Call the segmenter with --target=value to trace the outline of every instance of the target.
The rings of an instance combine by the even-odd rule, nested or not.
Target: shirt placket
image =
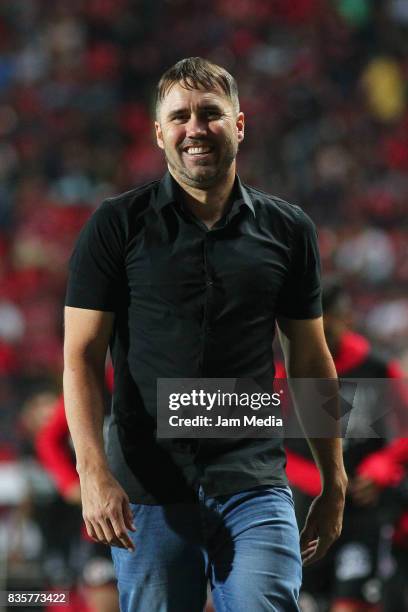
[[[209,343],[214,332],[213,328],[212,313],[214,282],[214,272],[211,263],[211,258],[215,236],[217,230],[207,230],[204,236],[202,250],[205,289],[204,290],[203,320],[202,323],[202,343],[200,359],[200,374],[205,377],[205,358]]]

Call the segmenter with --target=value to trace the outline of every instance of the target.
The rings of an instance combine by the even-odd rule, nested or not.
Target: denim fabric
[[[121,612],[202,612],[206,598],[206,585],[209,578],[217,612],[297,612],[299,608],[297,602],[301,581],[301,564],[298,529],[295,518],[292,496],[289,487],[260,487],[235,494],[212,498],[199,489],[197,504],[172,504],[167,506],[131,504],[137,532],[130,533],[137,549],[134,553],[112,546],[112,552],[119,588]]]

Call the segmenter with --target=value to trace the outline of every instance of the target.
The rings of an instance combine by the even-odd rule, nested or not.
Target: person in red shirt
[[[381,542],[381,530],[384,522],[383,515],[382,492],[397,487],[404,477],[405,470],[402,464],[408,455],[408,440],[401,437],[387,444],[387,429],[385,421],[380,438],[363,438],[351,437],[343,440],[344,462],[349,478],[349,485],[342,534],[329,556],[314,566],[304,569],[303,588],[303,598],[320,600],[322,606],[329,606],[331,612],[377,612],[381,596],[381,585],[379,569]],[[397,361],[389,359],[375,350],[366,338],[352,330],[352,306],[350,298],[337,280],[328,280],[323,287],[323,303],[325,334],[339,377],[370,379],[375,378],[391,378],[401,382],[404,374]],[[294,490],[299,520],[302,524],[311,498],[319,495],[321,487],[319,474],[304,440],[287,439],[287,475]],[[403,524],[408,515],[403,513],[393,539],[404,539]],[[286,375],[280,363],[277,368],[277,378]],[[408,397],[402,397],[401,403],[408,409]],[[401,395],[405,394],[401,383]]]
[[[387,511],[388,517],[392,526],[390,530],[391,555],[386,558],[383,590],[381,602],[381,612],[400,612],[408,609],[408,438],[404,437],[395,440],[384,448],[368,457],[362,464],[352,492],[356,501],[369,512],[378,497]]]
[[[75,468],[74,455],[71,447],[69,431],[66,418],[63,396],[61,394],[56,403],[51,416],[40,429],[35,436],[35,447],[37,455],[42,465],[53,480],[61,496],[69,503],[80,506],[81,500],[79,478]],[[118,596],[114,571],[109,549],[101,544],[94,543],[89,537],[83,523],[81,550],[79,551],[81,570],[81,580],[85,588],[86,598],[89,608],[89,612],[119,612]],[[107,383],[111,389],[112,377],[109,368],[107,374]]]

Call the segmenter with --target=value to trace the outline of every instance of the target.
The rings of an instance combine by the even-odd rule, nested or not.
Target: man
[[[163,179],[104,202],[83,230],[71,260],[65,319],[66,332],[64,385],[67,417],[76,453],[85,523],[91,537],[112,546],[122,611],[202,611],[209,576],[216,610],[295,611],[301,578],[301,556],[291,494],[284,473],[285,455],[279,440],[163,440],[156,437],[156,386],[158,378],[247,378],[272,386],[273,370],[272,344],[277,316],[290,377],[335,377],[336,373],[324,337],[321,315],[318,251],[312,222],[299,208],[243,185],[236,174],[236,154],[244,136],[244,114],[240,111],[236,82],[226,70],[200,58],[188,58],[177,63],[162,76],[158,85],[155,129],[158,145],[164,152],[169,170]],[[321,495],[314,501],[301,537],[301,551],[304,564],[321,557],[340,533],[346,483],[340,439],[310,440],[324,483]],[[115,372],[112,422],[105,456],[102,434],[102,396],[104,361],[110,343]]]
[[[381,424],[374,415],[378,414],[378,403],[383,404],[384,400],[380,393],[376,399],[375,389],[371,387],[368,404],[363,407],[369,423],[377,420],[376,431],[381,437],[359,438],[348,429],[351,436],[344,440],[344,460],[349,480],[348,494],[345,509],[343,531],[341,536],[324,560],[305,571],[302,598],[311,595],[316,599],[330,600],[330,612],[364,612],[376,610],[381,596],[379,580],[379,554],[381,546],[381,528],[384,523],[384,499],[379,506],[381,492],[398,484],[404,472],[399,466],[402,450],[408,446],[401,438],[387,444],[390,426],[385,418]],[[329,278],[324,284],[322,297],[325,334],[338,374],[344,378],[359,379],[394,379],[399,391],[398,379],[403,379],[404,374],[397,361],[389,359],[377,351],[366,338],[352,330],[352,301],[338,278]],[[301,522],[313,497],[320,489],[320,475],[313,462],[306,444],[302,440],[287,439],[287,474],[294,491],[298,518]],[[407,407],[407,398],[402,396],[405,386],[401,385],[400,401],[402,409]],[[401,427],[398,431],[403,432],[403,419],[405,415],[401,413]]]

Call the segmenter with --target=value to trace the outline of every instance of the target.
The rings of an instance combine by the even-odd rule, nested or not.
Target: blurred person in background
[[[52,417],[58,396],[51,384],[43,382],[41,389],[31,392],[22,405],[19,420],[23,444],[23,455],[20,459],[21,467],[27,481],[27,497],[25,505],[26,523],[31,526],[31,534],[40,551],[34,558],[30,555],[24,560],[24,544],[29,535],[23,528],[21,535],[22,553],[20,561],[29,564],[20,575],[19,582],[15,583],[18,575],[13,562],[7,569],[9,588],[17,589],[68,590],[70,594],[70,601],[66,612],[83,612],[85,603],[76,589],[76,559],[78,550],[81,515],[79,508],[75,510],[61,498],[47,474],[37,460],[35,452],[35,442],[37,437]],[[38,576],[36,585],[31,582],[37,571]],[[11,539],[15,539],[12,528],[10,528]]]
[[[402,438],[376,454],[373,460],[377,466],[382,466],[383,482],[377,477],[377,479],[366,477],[367,483],[365,487],[369,492],[363,501],[367,511],[371,510],[371,498],[380,495],[387,514],[387,519],[390,525],[388,532],[389,551],[385,551],[385,558],[383,564],[383,580],[382,607],[381,612],[398,612],[408,610],[408,438]],[[373,471],[376,471],[375,465]]]
[[[0,573],[3,589],[45,589],[53,586],[45,567],[47,554],[49,550],[47,535],[43,529],[43,518],[55,500],[55,492],[50,482],[33,458],[32,447],[32,439],[35,432],[49,414],[56,396],[51,387],[43,385],[40,389],[19,397],[13,407],[18,414],[17,426],[6,444],[0,444]],[[7,384],[2,377],[0,384],[2,437],[8,432],[6,412],[11,398],[7,398]]]
[[[336,374],[324,337],[321,309],[319,256],[314,225],[300,208],[242,184],[236,173],[236,156],[244,135],[244,113],[240,111],[236,82],[224,68],[197,57],[181,60],[165,73],[158,83],[155,125],[157,144],[164,152],[169,172],[161,179],[105,201],[83,229],[71,259],[65,314],[65,360],[64,383],[66,413],[76,453],[84,516],[90,537],[112,547],[122,612],[203,610],[209,575],[216,610],[297,612],[302,566],[321,558],[340,533],[346,484],[340,439],[309,439],[324,485],[320,495],[313,501],[299,541],[292,499],[284,472],[285,456],[280,439],[171,440],[157,438],[156,378],[213,377],[254,378],[263,389],[273,388],[273,338],[277,319],[290,377],[334,378]],[[102,437],[102,386],[104,357],[110,343],[115,374],[113,412],[106,454]]]
[[[42,465],[52,479],[62,498],[70,505],[71,514],[81,518],[77,524],[76,551],[73,559],[78,585],[84,596],[85,600],[82,604],[87,606],[86,612],[114,612],[119,611],[119,603],[115,576],[111,556],[106,546],[94,542],[88,536],[80,513],[81,503],[81,495],[79,478],[75,468],[75,461],[69,434],[65,411],[63,395],[54,402],[52,413],[37,432],[35,438],[35,446],[38,457]],[[58,529],[64,528],[61,532],[66,538],[65,523],[58,514]],[[107,374],[107,383],[112,382],[112,374],[109,368]]]
[[[401,468],[394,457],[402,454],[404,448],[408,453],[408,443],[405,438],[387,442],[392,427],[386,418],[380,422],[376,422],[376,437],[368,438],[354,437],[350,426],[347,431],[348,437],[343,440],[345,466],[349,479],[342,535],[324,560],[304,571],[303,592],[304,610],[329,610],[333,612],[349,612],[378,611],[381,598],[382,567],[385,561],[381,556],[385,549],[382,536],[386,531],[382,529],[389,520],[385,508],[389,493],[399,482],[402,476]],[[325,280],[322,297],[325,335],[332,354],[338,375],[342,378],[382,379],[387,378],[394,379],[403,412],[398,414],[399,419],[397,435],[404,435],[408,412],[408,395],[403,384],[404,374],[397,360],[388,357],[375,349],[365,337],[353,330],[353,303],[339,278]],[[294,490],[298,518],[301,523],[311,498],[320,490],[320,478],[305,443],[300,440],[288,439],[286,443],[288,460],[287,473]],[[365,401],[359,393],[359,409],[364,401],[364,413],[370,423],[370,413],[374,414],[378,402],[387,402],[387,398],[372,385]],[[381,492],[387,490],[385,494],[381,503]],[[280,375],[285,374],[280,365]]]

